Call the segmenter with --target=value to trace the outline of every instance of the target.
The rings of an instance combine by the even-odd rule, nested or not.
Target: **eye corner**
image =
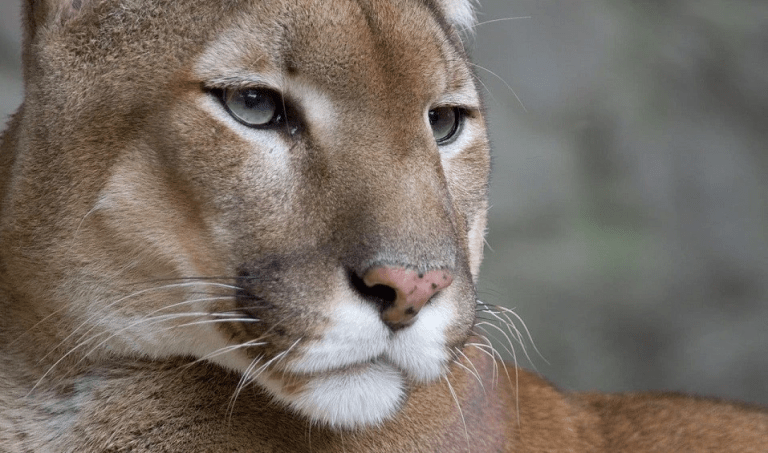
[[[212,86],[214,87],[203,85],[202,91],[210,95],[219,101],[223,103],[224,99],[224,90],[226,89],[216,86]]]

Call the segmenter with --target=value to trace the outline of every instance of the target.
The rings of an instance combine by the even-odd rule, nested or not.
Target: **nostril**
[[[451,284],[453,279],[451,273],[446,269],[421,272],[412,269],[396,266],[381,265],[371,268],[361,277],[354,273],[350,273],[352,283],[359,293],[379,307],[381,320],[394,330],[407,326],[411,323],[422,308],[430,301],[433,296]]]
[[[353,287],[362,295],[367,299],[378,305],[381,310],[387,310],[394,304],[397,298],[397,293],[395,289],[389,286],[382,284],[378,284],[371,286],[366,285],[363,279],[353,272],[350,272],[350,279]]]

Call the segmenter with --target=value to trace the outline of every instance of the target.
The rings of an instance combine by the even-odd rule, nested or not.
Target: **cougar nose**
[[[381,305],[381,318],[388,326],[394,330],[407,326],[409,323],[436,293],[452,284],[452,276],[448,270],[433,270],[423,273],[413,270],[400,267],[378,266],[368,270],[362,279],[370,294],[377,294]]]

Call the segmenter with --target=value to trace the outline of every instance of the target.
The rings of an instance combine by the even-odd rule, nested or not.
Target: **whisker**
[[[239,277],[225,276],[197,276],[195,277],[180,277],[160,278],[135,282],[135,285],[142,285],[153,284],[161,282],[191,282],[193,283],[198,282],[204,284],[215,284],[228,286],[232,289],[241,289],[240,286],[217,282],[211,283],[211,281],[226,281],[231,280],[236,281]]]
[[[243,373],[240,378],[233,394],[230,398],[227,408],[226,412],[229,425],[231,428],[232,417],[236,400],[247,382],[248,378],[247,378],[252,369],[255,368],[263,356],[261,355],[253,359],[249,365]]]
[[[499,314],[491,310],[482,310],[481,313],[485,313],[489,314],[506,326],[509,332],[517,341],[521,346],[526,357],[530,363],[533,363],[528,353],[525,345],[523,341],[522,334],[512,322],[506,315],[502,318]]]
[[[32,325],[32,326],[9,343],[9,346],[12,346],[25,337],[29,333],[37,327],[41,325],[48,320],[58,314],[66,310],[67,306],[63,304],[62,306],[54,310],[49,314],[44,317],[39,321]]]
[[[200,302],[206,302],[220,300],[224,300],[229,299],[229,296],[216,296],[218,297],[213,297],[190,299],[180,302],[168,305],[165,305],[150,312],[143,316],[142,319],[146,319],[151,317],[151,315],[162,312],[169,309],[176,308],[181,306],[188,305]],[[87,334],[89,332],[99,326],[93,326],[86,331],[83,335]],[[82,336],[82,334],[80,338],[84,337]]]
[[[78,343],[51,365],[45,373],[40,377],[27,394],[28,397],[46,377],[64,360],[69,356],[82,347],[87,346],[91,341],[95,341],[100,337],[105,335],[108,337],[98,343],[81,357],[75,364],[79,364],[92,353],[108,341],[116,336],[120,333],[138,325],[149,321],[144,318],[139,321],[130,324],[114,332],[101,332],[94,335],[89,338]],[[165,322],[167,319],[158,319],[167,316],[181,316],[177,314],[154,317],[149,319],[153,324],[157,322]]]
[[[495,97],[493,93],[484,81],[475,73],[473,73],[473,79],[477,81],[483,88],[487,94],[490,98],[495,104],[500,105],[500,103]],[[483,240],[487,245],[487,242],[484,236]]]
[[[259,375],[263,373],[269,366],[275,363],[278,363],[286,357],[290,352],[303,338],[303,336],[294,342],[290,347],[275,356],[264,363],[257,369],[254,368],[263,356],[255,358],[243,373],[228,406],[228,413],[231,421],[231,416],[234,409],[234,404],[245,386],[255,382]]]
[[[268,342],[264,342],[257,340],[250,340],[246,342],[234,345],[225,346],[216,350],[185,365],[185,367],[192,366],[199,363],[220,355],[225,354],[238,349],[243,349],[257,346],[261,346],[269,344]]]
[[[503,83],[506,87],[513,95],[525,113],[529,113],[527,109],[520,98],[511,86],[500,76],[494,72],[480,65],[468,61],[468,64],[479,69],[481,69],[489,73]]]
[[[120,333],[140,325],[144,324],[152,326],[152,325],[166,322],[170,320],[188,317],[191,316],[206,316],[208,313],[176,313],[172,314],[162,315],[150,317],[145,317],[126,326],[114,332],[102,332],[81,343],[81,345],[86,343],[93,339],[97,338],[102,335],[108,335],[106,338],[97,344],[86,353],[78,362],[79,364],[86,357],[88,356]],[[164,329],[168,331],[171,327]],[[79,344],[76,348],[80,346]]]
[[[457,353],[458,353],[465,358],[472,368],[471,369],[461,363],[460,360],[454,360],[454,363],[464,369],[474,377],[475,377],[483,390],[485,394],[485,388],[483,383],[479,372],[469,358],[460,348],[456,347],[455,349]]]
[[[156,333],[173,330],[174,329],[198,325],[211,324],[217,324],[234,322],[251,323],[261,322],[260,320],[251,318],[233,318],[229,319],[210,319],[191,322],[168,326],[155,330]],[[206,316],[206,313],[190,313],[189,316]],[[182,314],[178,317],[186,317],[188,314]],[[165,319],[162,321],[167,321],[171,319]]]
[[[485,349],[490,347],[484,344],[476,343],[470,342],[472,343],[466,343],[465,346],[470,346],[487,355],[492,359],[493,367],[493,373],[492,382],[495,387],[498,377],[498,365],[495,357],[492,353]]]
[[[87,357],[107,342],[121,333],[142,324],[153,325],[171,320],[193,316],[209,316],[211,313],[203,312],[189,312],[187,313],[178,313],[156,316],[146,316],[115,331],[111,332],[100,332],[84,340],[80,337],[77,344],[55,361],[33,386],[28,394],[29,395],[61,362],[81,348],[86,346],[93,341],[97,340],[103,336],[107,336],[103,340],[99,342],[83,355],[77,362],[77,364],[81,363]],[[161,308],[149,313],[149,315],[163,311],[165,309],[191,302],[198,302],[201,300],[194,300],[184,302]],[[235,322],[229,318],[225,320],[207,320],[210,322]],[[55,348],[40,359],[38,363],[42,361],[53,352]],[[95,325],[83,334],[84,335],[96,328]],[[62,346],[63,340],[56,347]]]
[[[259,372],[257,369],[257,373],[254,377],[254,380],[262,372],[267,369],[266,367],[274,364],[277,364],[284,360],[293,348],[303,340],[303,337],[298,338],[291,346],[284,351],[278,354],[272,359],[263,366]]]
[[[77,333],[80,329],[89,324],[94,320],[102,316],[106,313],[109,313],[111,308],[127,300],[141,295],[150,292],[172,289],[183,287],[193,286],[197,283],[178,283],[176,284],[164,285],[159,287],[147,288],[130,294],[120,298],[102,307],[92,315],[86,319],[74,329],[60,342],[50,351],[52,351],[63,345]],[[86,335],[94,328],[92,327],[82,334]],[[44,360],[50,353],[42,357],[41,360]]]
[[[103,307],[98,311],[86,319],[74,329],[71,333],[55,346],[51,349],[54,350],[61,346],[68,340],[75,335],[78,330],[100,316],[109,311],[109,309],[125,300],[142,294],[151,291],[162,289],[162,288],[150,288],[133,293],[118,299],[115,301]],[[64,306],[62,308],[53,312],[34,325],[33,328],[40,324],[58,312],[64,310]],[[47,354],[40,359],[44,359],[49,355]],[[88,331],[85,332],[87,335]]]
[[[476,23],[475,23],[472,28],[474,29],[480,26],[489,24],[497,22],[508,21],[518,20],[525,19],[530,19],[533,17],[531,16],[518,16],[516,17],[499,18]]]
[[[486,308],[491,308],[502,312],[508,316],[512,316],[519,321],[523,328],[527,336],[529,341],[540,358],[544,360],[548,364],[549,364],[548,360],[544,356],[538,349],[534,340],[525,322],[515,311],[505,307],[497,305],[493,305],[482,303]]]
[[[490,335],[495,336],[482,326],[492,327],[502,334],[507,341],[507,343],[509,346],[502,344],[506,351],[510,353],[514,360],[515,365],[517,365],[516,354],[514,351],[514,346],[510,338],[505,331],[496,325],[490,322],[486,321],[482,321],[475,324],[475,326],[480,328]]]
[[[459,400],[447,376],[443,376],[443,378],[447,384],[449,390],[455,402],[461,418],[464,428],[467,445],[467,451],[470,452],[470,442],[466,422],[463,413],[462,409],[461,409]]]
[[[511,351],[507,349],[508,352],[510,352],[513,358],[515,379],[514,382],[514,387],[516,406],[518,424],[520,420],[519,413],[519,370],[517,364],[517,360],[513,345],[510,343]],[[497,351],[493,347],[493,352],[498,355],[501,362],[509,383],[512,385],[511,378],[508,371],[508,367],[504,365],[503,361]],[[490,326],[496,327],[500,332],[504,333],[504,331],[493,324],[485,322],[481,324],[486,324]],[[480,326],[478,327],[482,329],[487,332],[487,331],[484,327]],[[485,336],[486,341],[489,339]],[[478,326],[476,323],[476,327]]]
[[[223,300],[228,298],[226,297],[214,297],[212,298],[208,298],[192,299],[170,305],[164,306],[149,313],[137,321],[126,326],[112,333],[104,342],[100,343],[97,347],[110,339],[115,337],[118,333],[123,332],[130,328],[135,327],[149,320],[156,319],[160,317],[150,316],[168,309],[184,305],[200,302],[216,300]],[[68,339],[83,325],[81,325],[40,359],[38,363],[42,362],[47,357],[57,348],[63,344]],[[77,341],[82,343],[85,336],[99,327],[99,325],[94,325],[81,334]],[[190,316],[192,313],[182,313],[176,315],[183,316]],[[173,314],[165,316],[169,316],[171,317],[162,318],[166,320],[172,319]],[[207,316],[207,312],[202,314],[196,314],[199,316]],[[107,333],[103,332],[95,335],[97,337]],[[93,350],[88,353],[89,355]]]
[[[488,347],[490,351],[496,358],[494,361],[496,363],[501,363],[509,382],[512,382],[511,377],[509,374],[508,369],[504,364],[504,360],[501,355],[498,351],[492,344],[488,338],[488,337],[473,330],[472,333],[486,341],[487,343],[486,347]],[[511,352],[510,354],[514,356]]]

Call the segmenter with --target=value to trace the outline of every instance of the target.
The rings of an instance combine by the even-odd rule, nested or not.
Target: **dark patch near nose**
[[[275,286],[279,285],[281,272],[283,272],[284,267],[281,261],[276,259],[271,259],[242,265],[238,271],[237,283],[235,293],[237,305],[246,315],[258,319],[263,317],[266,311],[274,310],[276,308],[266,295],[273,291]]]
[[[375,302],[381,311],[387,310],[392,307],[396,299],[396,291],[391,287],[384,285],[375,285],[370,287],[366,285],[362,278],[358,276],[355,272],[350,272],[350,280],[355,290],[366,298]]]

